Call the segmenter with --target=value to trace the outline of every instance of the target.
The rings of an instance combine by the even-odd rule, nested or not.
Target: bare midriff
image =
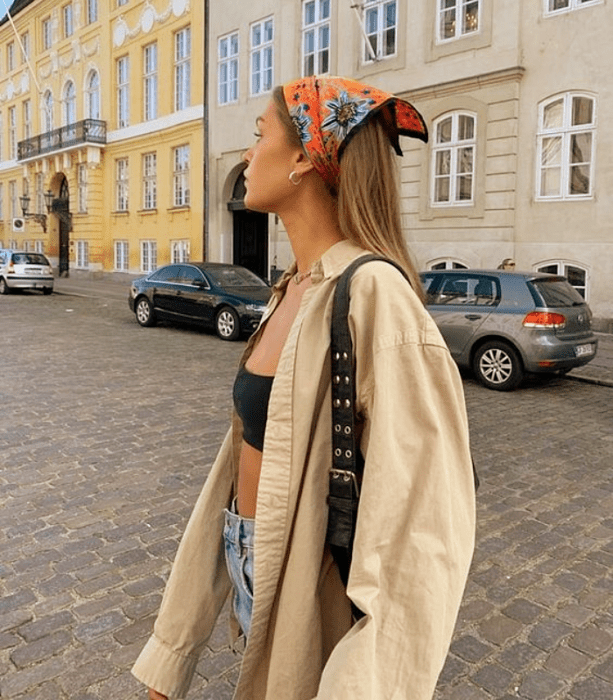
[[[310,285],[310,280],[306,279],[299,286],[290,280],[285,295],[265,325],[263,331],[246,363],[246,369],[251,373],[264,376],[275,376],[280,356],[299,308],[303,293]],[[237,502],[238,513],[245,518],[255,518],[258,491],[262,461],[262,452],[243,441],[240,455]]]

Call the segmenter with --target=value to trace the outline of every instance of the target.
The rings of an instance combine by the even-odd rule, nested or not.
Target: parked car
[[[259,323],[271,294],[271,289],[265,281],[246,268],[229,264],[202,262],[164,265],[147,276],[133,280],[129,296],[129,304],[140,326],[152,326],[160,319],[197,323],[214,328],[221,339],[230,341],[235,340],[243,333],[252,333]]]
[[[591,329],[591,312],[586,302],[564,277],[541,273],[527,273],[484,270],[442,270],[420,273],[426,292],[426,304],[459,366],[472,369],[478,380],[488,388],[503,391],[517,387],[526,373],[565,372],[591,361],[596,355],[598,341]]]
[[[40,289],[45,294],[52,294],[54,286],[54,279],[52,266],[43,253],[30,252],[8,249],[0,249],[0,294],[7,294],[16,289]]]

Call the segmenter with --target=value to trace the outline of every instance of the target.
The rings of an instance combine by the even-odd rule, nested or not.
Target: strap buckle
[[[353,470],[346,470],[335,468],[334,467],[330,469],[330,473],[333,479],[340,478],[342,477],[345,482],[353,481],[353,485],[355,490],[355,494],[359,499],[360,493],[359,486],[356,474]]]

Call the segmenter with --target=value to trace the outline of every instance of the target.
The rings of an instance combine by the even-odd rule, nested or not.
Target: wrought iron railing
[[[77,146],[84,143],[106,144],[106,121],[87,119],[67,125],[46,133],[42,133],[18,143],[18,161],[24,160],[73,146]]]

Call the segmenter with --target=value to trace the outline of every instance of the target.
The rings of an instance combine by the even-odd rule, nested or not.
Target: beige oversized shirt
[[[331,431],[329,342],[332,295],[339,275],[350,262],[365,251],[344,240],[327,251],[313,269],[312,285],[305,293],[279,362],[270,399],[257,504],[252,625],[234,698],[244,700],[430,700],[448,650],[473,551],[475,522],[474,490],[463,391],[458,371],[433,321],[402,275],[386,262],[370,262],[356,271],[351,288],[350,322],[356,356],[357,408],[363,421],[361,444],[365,465],[352,567],[346,594],[325,543],[328,479],[331,462]],[[173,698],[185,698],[197,661],[230,589],[222,544],[223,511],[232,499],[242,425],[235,417],[188,524],[169,579],[154,632],[132,670],[147,685]],[[351,626],[350,598],[366,615]],[[274,296],[262,322],[273,312],[283,292]],[[247,346],[244,362],[258,333]]]

